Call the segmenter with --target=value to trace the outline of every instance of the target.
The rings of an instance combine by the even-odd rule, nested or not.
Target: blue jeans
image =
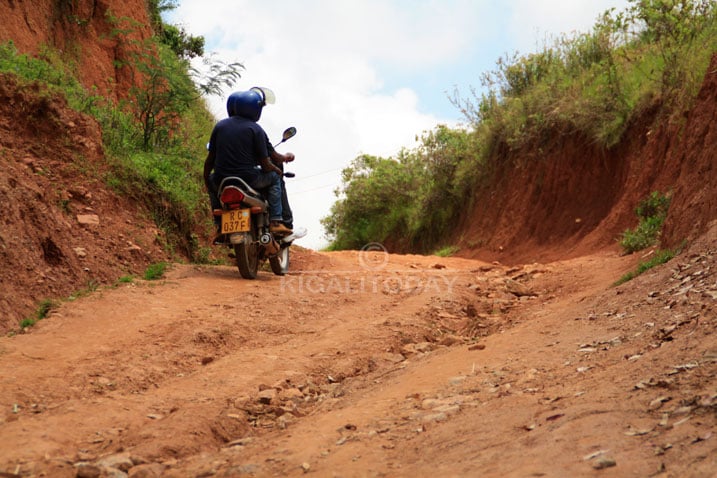
[[[282,221],[282,192],[281,177],[275,172],[263,173],[249,185],[256,190],[265,190],[265,191],[269,205],[270,221]]]
[[[285,183],[283,177],[281,181],[282,191],[282,210],[283,222],[289,229],[293,229],[293,215],[288,200]]]

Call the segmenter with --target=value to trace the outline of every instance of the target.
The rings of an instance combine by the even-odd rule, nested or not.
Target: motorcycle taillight
[[[236,188],[232,187],[227,187],[222,191],[220,199],[222,203],[227,204],[231,208],[235,208],[239,206],[242,201],[244,200],[245,196],[241,191]]]

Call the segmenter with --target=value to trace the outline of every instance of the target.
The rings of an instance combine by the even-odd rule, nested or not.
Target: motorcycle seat
[[[250,194],[258,198],[262,198],[261,194],[252,188],[242,179],[238,177],[230,176],[223,179],[220,184],[219,189],[220,192],[227,186],[233,186],[237,187]]]

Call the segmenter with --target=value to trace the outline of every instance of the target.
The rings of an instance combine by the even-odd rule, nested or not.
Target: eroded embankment
[[[532,262],[579,256],[615,243],[621,232],[636,225],[635,206],[653,191],[672,193],[673,197],[662,241],[670,248],[700,236],[717,216],[717,63],[715,55],[694,106],[685,117],[668,118],[656,107],[645,112],[633,122],[620,144],[609,150],[598,147],[582,136],[560,130],[517,152],[498,148],[493,159],[497,165],[491,184],[475,193],[472,209],[465,216],[459,228],[463,255],[508,263]]]

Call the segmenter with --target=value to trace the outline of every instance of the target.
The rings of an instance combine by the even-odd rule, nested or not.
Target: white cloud
[[[628,4],[628,0],[512,0],[510,4],[511,16],[509,29],[515,45],[515,49],[522,53],[532,52],[542,48],[544,41],[562,33],[587,32],[591,29],[598,17],[609,8],[616,7],[621,10]]]
[[[278,104],[266,107],[260,122],[272,138],[279,138],[284,127],[295,125],[299,134],[279,150],[295,152],[297,159],[291,167],[298,175],[287,187],[297,223],[308,227],[311,233],[300,244],[310,247],[326,246],[318,219],[327,215],[334,200],[333,190],[340,185],[340,170],[361,153],[389,156],[414,143],[416,136],[440,123],[455,124],[458,112],[447,118],[438,112],[425,112],[426,104],[437,104],[454,85],[466,88],[465,79],[478,84],[480,73],[491,69],[498,56],[518,48],[522,52],[534,50],[539,34],[588,27],[605,5],[625,1],[591,0],[552,1],[542,0],[519,0],[500,2],[485,0],[300,0],[183,0],[169,20],[184,25],[190,33],[205,36],[208,51],[214,51],[225,61],[240,61],[247,67],[234,90],[260,85],[274,89]],[[225,116],[224,98],[211,98],[211,106],[217,117]],[[445,75],[461,73],[461,80]]]

